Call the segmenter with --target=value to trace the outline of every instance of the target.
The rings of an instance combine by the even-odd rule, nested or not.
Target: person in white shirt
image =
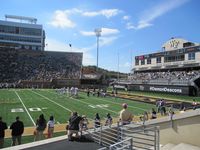
[[[55,122],[54,121],[54,117],[52,116],[50,116],[50,118],[47,124],[48,130],[48,138],[52,138],[53,137],[54,127]]]

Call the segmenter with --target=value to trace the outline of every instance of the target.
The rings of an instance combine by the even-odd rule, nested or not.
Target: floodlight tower
[[[98,69],[98,59],[99,55],[98,57],[99,53],[99,38],[101,35],[102,29],[100,28],[98,28],[93,31],[95,32],[97,39],[97,71]]]

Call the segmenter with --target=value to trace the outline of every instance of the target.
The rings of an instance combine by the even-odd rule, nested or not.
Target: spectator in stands
[[[68,140],[71,141],[72,141],[72,135],[75,134],[76,139],[78,136],[79,129],[79,125],[82,119],[83,118],[79,116],[77,112],[73,112],[72,116],[69,118],[69,125],[68,136]]]
[[[125,102],[124,104],[122,104],[123,109],[120,111],[119,121],[123,124],[122,125],[130,124],[133,118],[133,117],[132,113],[127,110],[128,106]]]
[[[81,135],[82,137],[82,131],[84,131],[88,129],[88,126],[89,122],[86,116],[84,115],[83,114],[82,119],[80,123],[80,127]]]
[[[16,139],[18,143],[19,146],[21,143],[21,137],[24,131],[24,125],[22,121],[20,121],[18,115],[16,118],[16,121],[12,123],[12,126],[11,124],[10,129],[13,131],[11,132],[12,138],[12,146],[15,146],[16,144]]]
[[[37,120],[36,123],[36,133],[34,141],[41,140],[43,137],[44,136],[43,133],[45,129],[47,124],[43,114],[41,114]]]
[[[0,149],[3,148],[4,144],[5,130],[8,128],[6,123],[2,121],[2,117],[0,117]]]
[[[107,115],[107,118],[105,122],[105,126],[107,126],[111,127],[111,126],[113,122],[112,118],[109,112]]]
[[[98,113],[95,114],[94,123],[94,127],[96,128],[100,127],[100,117]]]
[[[152,108],[151,117],[151,119],[156,119],[157,118],[157,114],[154,108]]]
[[[52,116],[50,116],[50,118],[47,124],[48,130],[48,138],[52,138],[53,137],[54,127],[55,122],[54,121],[54,117]]]

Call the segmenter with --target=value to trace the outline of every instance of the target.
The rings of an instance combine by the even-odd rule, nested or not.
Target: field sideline
[[[107,113],[110,113],[114,118],[119,116],[119,111],[122,109],[121,106],[122,103],[128,103],[130,111],[135,115],[143,114],[144,111],[151,111],[151,108],[155,107],[154,105],[138,102],[136,102],[124,99],[109,97],[104,98],[100,97],[93,96],[87,97],[85,93],[79,93],[79,98],[73,98],[66,95],[61,95],[55,92],[55,90],[47,89],[40,89],[42,90],[34,89],[2,89],[0,92],[0,116],[2,116],[4,121],[5,121],[9,127],[14,120],[15,122],[15,116],[19,116],[24,123],[25,127],[30,127],[35,126],[35,123],[39,115],[42,113],[44,114],[47,121],[48,121],[50,115],[53,115],[55,118],[56,124],[62,124],[67,122],[72,111],[77,111],[81,115],[86,115],[89,120],[93,120],[95,113],[98,112],[102,120],[105,118]]]

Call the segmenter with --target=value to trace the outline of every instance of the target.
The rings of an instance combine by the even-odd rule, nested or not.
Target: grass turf
[[[87,97],[86,93],[79,93],[79,98],[72,98],[65,95],[61,95],[57,93],[53,90],[46,90],[16,89],[11,89],[7,90],[3,89],[5,90],[0,90],[0,116],[2,116],[4,121],[6,122],[8,126],[15,121],[15,117],[18,115],[26,127],[30,126],[34,126],[35,121],[41,113],[43,113],[47,121],[51,115],[53,115],[57,124],[66,123],[70,117],[71,111],[77,111],[81,115],[86,115],[91,121],[97,112],[99,113],[101,118],[104,119],[109,112],[113,117],[119,117],[119,111],[122,109],[121,104],[124,103],[128,103],[129,107],[128,109],[135,115],[141,114],[145,111],[150,111],[152,107],[156,107],[154,105],[137,102],[131,101],[129,100],[110,97],[103,98],[94,96]],[[12,108],[16,111],[19,109],[23,110],[23,112],[11,112]]]

